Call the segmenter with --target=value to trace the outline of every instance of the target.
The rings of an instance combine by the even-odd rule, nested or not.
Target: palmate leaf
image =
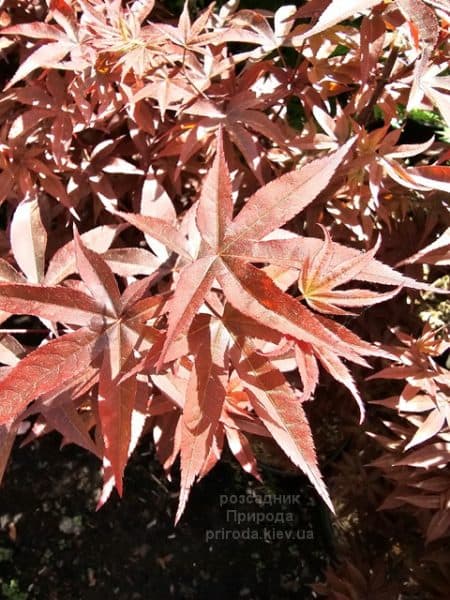
[[[372,262],[380,244],[380,239],[373,249],[368,252],[343,261],[332,268],[331,264],[333,259],[334,249],[329,232],[321,225],[325,238],[325,242],[317,254],[312,257],[308,257],[302,265],[298,283],[303,297],[310,307],[320,312],[338,315],[352,314],[340,308],[341,306],[352,307],[368,306],[391,298],[398,293],[398,289],[382,294],[368,290],[352,289],[341,291],[334,288],[354,279]]]
[[[75,245],[78,267],[80,274],[92,293],[116,321],[113,325],[104,332],[107,342],[99,374],[98,409],[104,448],[105,485],[109,485],[111,478],[121,496],[123,474],[129,455],[132,430],[132,416],[136,401],[137,387],[137,380],[134,376],[123,382],[119,381],[125,367],[134,366],[133,350],[136,344],[136,337],[140,336],[148,312],[154,310],[154,301],[150,302],[150,308],[147,304],[133,313],[133,306],[126,305],[128,312],[122,313],[123,305],[118,286],[112,272],[102,257],[84,246],[78,233],[74,229]],[[126,318],[129,314],[131,317],[130,322]]]
[[[292,172],[265,186],[253,195],[235,219],[231,220],[232,209],[230,177],[223,149],[222,131],[219,129],[216,154],[213,164],[206,177],[197,207],[196,221],[202,241],[199,253],[195,260],[181,270],[169,308],[167,337],[158,365],[161,369],[174,340],[188,330],[196,313],[200,310],[215,279],[219,279],[228,301],[240,311],[263,323],[270,322],[272,327],[286,334],[339,349],[350,359],[352,351],[332,333],[327,332],[314,316],[290,296],[280,291],[262,271],[245,264],[247,257],[239,255],[239,244],[242,239],[258,238],[281,226],[310,203],[326,186],[339,165],[351,150],[355,140],[350,141],[331,156],[314,161],[298,171]],[[159,223],[149,230],[138,216],[126,215],[127,220],[155,238],[159,233]],[[175,249],[170,241],[168,246]],[[243,304],[249,307],[243,310]]]
[[[71,383],[93,369],[94,375],[85,391],[92,388],[98,379],[98,405],[99,427],[103,442],[103,458],[105,466],[105,490],[109,489],[111,481],[121,494],[123,472],[131,450],[136,441],[132,436],[132,423],[140,370],[133,371],[137,361],[134,356],[134,350],[158,348],[162,334],[147,324],[159,312],[165,301],[164,296],[144,297],[151,282],[147,278],[129,285],[122,295],[111,269],[100,255],[86,247],[78,233],[74,229],[74,249],[79,273],[92,297],[73,288],[58,286],[30,285],[19,283],[0,283],[0,306],[6,306],[11,313],[25,313],[48,319],[83,326],[75,332],[66,334],[40,347],[20,360],[0,383],[0,423],[7,423],[18,417],[30,402],[46,395],[57,395],[69,388]],[[75,416],[71,423],[74,432],[78,426]],[[123,377],[127,370],[131,372],[127,378]]]

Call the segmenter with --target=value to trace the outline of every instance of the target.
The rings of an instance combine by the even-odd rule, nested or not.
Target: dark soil
[[[68,446],[59,451],[59,436],[51,435],[25,448],[16,448],[0,491],[0,597],[10,600],[85,600],[117,598],[122,600],[209,599],[275,600],[313,597],[307,584],[320,579],[330,553],[326,512],[302,477],[288,477],[266,470],[263,486],[226,460],[194,488],[187,509],[178,526],[174,527],[178,481],[168,482],[145,442],[138,448],[126,471],[124,498],[115,496],[97,513],[95,507],[101,483],[99,461],[74,446]],[[262,497],[270,501],[261,506],[256,501]],[[285,522],[273,522],[283,512]]]

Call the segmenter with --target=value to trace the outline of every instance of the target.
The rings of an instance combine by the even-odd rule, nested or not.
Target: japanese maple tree
[[[378,1],[316,2],[279,7],[274,13],[256,8],[239,10],[236,2],[207,7],[193,18],[186,2],[178,17],[171,17],[160,2],[137,0],[60,0],[46,3],[46,20],[35,20],[27,13],[0,31],[3,52],[20,52],[20,66],[5,85],[1,100],[0,201],[3,205],[0,268],[0,317],[5,327],[0,342],[0,468],[4,470],[15,436],[27,432],[27,441],[53,430],[101,458],[104,478],[101,505],[115,487],[122,494],[124,468],[140,437],[153,432],[157,452],[167,473],[180,458],[181,488],[176,521],[181,518],[193,483],[206,475],[221,458],[226,443],[245,471],[260,478],[251,436],[273,438],[292,463],[303,472],[332,511],[334,505],[322,477],[306,407],[315,397],[323,369],[354,396],[363,423],[366,404],[356,379],[372,359],[402,362],[402,366],[387,366],[377,377],[407,377],[401,401],[429,413],[405,448],[409,449],[448,428],[448,409],[442,406],[444,379],[442,369],[418,366],[411,356],[385,344],[385,332],[373,325],[366,338],[356,324],[358,312],[388,301],[400,307],[421,294],[444,291],[423,278],[418,263],[441,267],[448,259],[449,125],[448,38],[449,11],[445,4],[415,0]],[[419,109],[435,116],[442,133],[411,144],[403,140],[407,114]],[[37,346],[19,342],[10,324],[17,314],[39,319],[43,334]],[[425,227],[414,229],[415,212],[425,211]],[[395,231],[400,232],[394,249],[384,242]],[[363,15],[360,25],[348,20],[357,14]]]

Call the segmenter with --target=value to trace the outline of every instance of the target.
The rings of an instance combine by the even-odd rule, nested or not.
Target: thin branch
[[[385,87],[389,80],[392,71],[398,56],[399,50],[397,46],[394,46],[391,51],[384,66],[383,72],[377,82],[376,86],[368,103],[364,108],[356,119],[359,124],[363,126],[367,124],[372,114],[373,109],[383,92]]]

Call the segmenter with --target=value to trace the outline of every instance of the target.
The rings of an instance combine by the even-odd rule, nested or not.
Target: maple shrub
[[[102,461],[104,483],[99,505],[106,501],[114,487],[121,495],[124,469],[141,436],[152,433],[159,459],[168,474],[179,456],[181,487],[176,522],[181,518],[192,486],[216,465],[226,445],[245,471],[260,478],[252,443],[253,437],[273,438],[292,463],[302,471],[332,511],[334,505],[321,475],[306,407],[315,400],[322,369],[355,399],[362,425],[368,400],[358,391],[372,359],[386,364],[378,376],[407,379],[400,406],[407,412],[431,411],[405,449],[445,432],[433,451],[445,450],[440,465],[449,463],[447,372],[388,344],[389,326],[404,325],[403,315],[425,294],[446,293],[435,281],[449,258],[448,195],[450,190],[449,7],[443,0],[318,0],[283,6],[240,8],[232,1],[190,10],[187,1],[175,17],[164,3],[151,0],[52,0],[2,3],[0,42],[8,76],[1,99],[0,196],[2,215],[0,274],[0,316],[3,324],[0,345],[0,472],[4,471],[15,437],[25,435],[25,443],[52,431],[95,454]],[[407,125],[425,115],[432,124],[425,139],[407,140]],[[368,324],[374,305],[387,302],[386,318],[364,328],[357,316],[361,310]],[[440,512],[427,531],[432,538],[444,518]],[[411,332],[400,340],[410,345],[420,321],[417,314]],[[445,350],[441,327],[433,349]],[[383,404],[394,409],[399,401],[392,397]]]

